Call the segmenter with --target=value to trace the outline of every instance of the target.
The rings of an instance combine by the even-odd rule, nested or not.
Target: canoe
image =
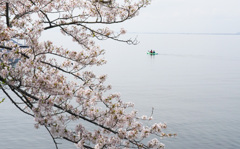
[[[158,53],[153,53],[147,52],[147,54],[152,55],[158,55]]]

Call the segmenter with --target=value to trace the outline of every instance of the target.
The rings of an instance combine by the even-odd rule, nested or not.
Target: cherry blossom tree
[[[99,66],[107,62],[100,57],[105,53],[94,41],[110,39],[129,44],[136,44],[136,40],[124,40],[119,37],[127,32],[123,29],[115,32],[106,26],[123,22],[136,16],[140,9],[150,4],[150,0],[124,0],[120,1],[110,0],[1,0],[0,6],[0,88],[11,102],[21,111],[35,119],[35,128],[44,127],[47,129],[57,149],[58,147],[57,139],[64,139],[75,144],[77,148],[164,148],[164,145],[157,139],[167,136],[172,136],[172,134],[166,134],[161,131],[166,128],[166,124],[162,123],[155,123],[150,126],[144,125],[144,120],[150,121],[153,116],[138,116],[133,103],[122,101],[119,94],[109,92],[111,85],[105,85],[106,75],[102,75],[98,76],[92,72],[83,68],[91,66]],[[58,28],[64,35],[71,38],[79,45],[80,49],[66,49],[48,40],[40,41],[41,33],[54,28]],[[25,45],[14,42],[17,40],[23,40]]]

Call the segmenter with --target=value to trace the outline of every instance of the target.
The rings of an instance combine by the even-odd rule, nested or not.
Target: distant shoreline
[[[131,34],[172,34],[187,35],[240,35],[240,31],[239,33],[171,33],[157,32],[128,32]]]

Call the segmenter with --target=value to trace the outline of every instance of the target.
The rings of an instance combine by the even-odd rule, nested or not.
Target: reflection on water
[[[122,43],[118,43],[111,41],[101,43],[106,51],[105,58],[109,61],[106,65],[100,68],[91,68],[100,73],[108,73],[108,83],[113,84],[113,90],[121,93],[124,101],[133,101],[140,114],[151,114],[152,107],[154,107],[154,122],[166,122],[168,125],[168,132],[173,132],[179,135],[175,138],[169,138],[161,139],[168,149],[185,148],[202,148],[206,149],[221,148],[233,149],[240,148],[240,131],[237,126],[240,126],[240,111],[239,107],[240,103],[240,49],[240,36],[194,35],[162,35],[151,34],[147,35],[139,35],[140,44],[136,46],[129,46]],[[0,130],[0,145],[10,149],[14,149],[20,147],[28,149],[33,147],[38,149],[43,148],[53,148],[52,140],[44,129],[36,131],[33,127],[33,119],[18,112],[8,101],[0,104],[0,121],[1,125]],[[151,56],[146,53],[149,49],[154,49],[160,54]],[[59,148],[74,148],[74,146],[69,144],[62,144]]]

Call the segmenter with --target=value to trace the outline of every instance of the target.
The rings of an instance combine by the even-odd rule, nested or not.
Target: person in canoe
[[[153,50],[152,53],[155,53],[155,50]]]
[[[151,53],[153,53],[152,49],[150,52]]]

